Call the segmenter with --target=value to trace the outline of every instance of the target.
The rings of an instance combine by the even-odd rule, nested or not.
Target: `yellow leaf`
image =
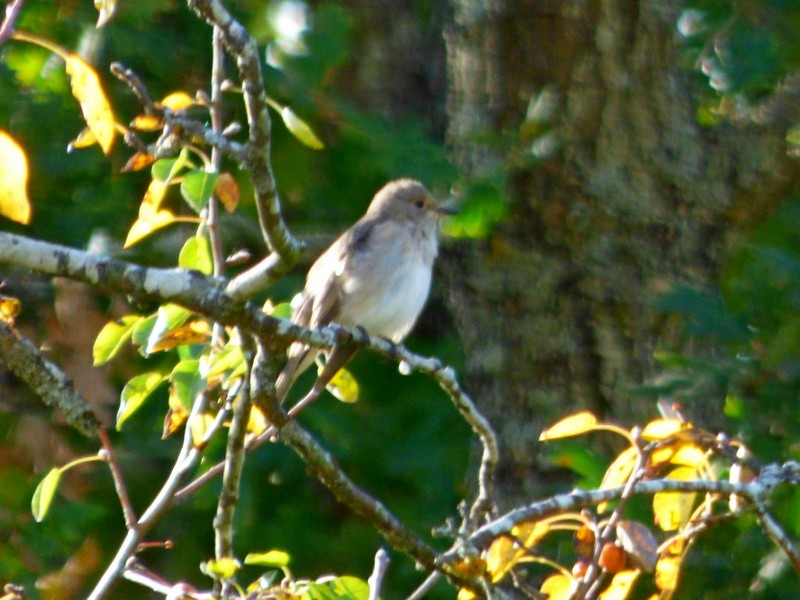
[[[108,154],[113,144],[116,131],[116,126],[112,109],[103,91],[99,78],[93,69],[76,54],[68,54],[66,58],[66,71],[70,78],[73,96],[79,101],[85,121],[100,145],[104,154]]]
[[[162,439],[165,439],[177,431],[185,422],[188,417],[189,412],[177,396],[171,391],[168,402],[169,408],[164,420],[164,425],[162,431]]]
[[[604,592],[599,595],[599,600],[625,600],[633,589],[633,585],[641,572],[637,570],[625,570],[615,574],[611,582]]]
[[[160,206],[165,196],[168,189],[168,184],[157,179],[152,179],[142,200],[142,206],[146,205],[156,211]],[[140,207],[140,217],[142,210]]]
[[[21,304],[18,299],[8,296],[0,295],[0,321],[11,324],[19,313],[21,309]]]
[[[688,427],[686,423],[676,419],[660,419],[649,422],[642,431],[642,438],[647,441],[661,440],[673,435],[677,432]]]
[[[674,531],[685,525],[690,518],[697,494],[693,492],[689,493],[681,492],[659,492],[653,496],[653,509],[655,522],[663,531]],[[696,469],[689,467],[679,467],[667,474],[666,479],[682,481],[689,481],[698,478]]]
[[[531,548],[539,543],[546,534],[551,531],[550,524],[541,522],[523,522],[513,527],[511,533],[514,538],[526,548]]]
[[[597,419],[593,414],[587,411],[584,411],[565,418],[555,424],[541,433],[539,440],[544,441],[574,436],[582,434],[595,429],[597,424]]]
[[[190,423],[193,444],[195,448],[201,448],[203,445],[203,439],[213,423],[214,419],[212,415],[206,413],[202,413],[195,416]]]
[[[27,158],[24,151],[9,134],[0,130],[0,214],[9,219],[22,224],[29,224],[31,216],[31,207],[27,192],[28,170]]]
[[[169,210],[155,210],[148,204],[143,203],[140,207],[139,216],[137,220],[132,226],[125,241],[124,248],[128,248],[142,239],[149,235],[154,231],[176,221],[176,217]]]
[[[281,111],[282,118],[287,128],[297,139],[310,148],[318,150],[324,148],[324,144],[322,142],[308,125],[308,124],[297,116],[292,109],[288,107],[284,107]]]
[[[257,436],[264,432],[269,427],[269,423],[261,409],[254,405],[251,410],[247,428],[247,432]]]
[[[550,576],[544,581],[540,589],[542,593],[547,595],[548,600],[566,600],[571,597],[573,585],[573,580],[563,574],[558,573]]]
[[[82,130],[75,139],[68,144],[67,152],[71,152],[77,149],[85,148],[97,144],[97,139],[90,129],[87,127]]]
[[[116,0],[94,0],[94,4],[99,13],[96,27],[99,28],[103,26],[108,22],[109,22],[116,12]]]
[[[226,557],[218,560],[209,560],[201,565],[201,570],[207,575],[218,580],[227,580],[232,578],[238,571],[241,567],[241,563],[235,558]]]
[[[657,587],[661,590],[667,592],[674,591],[677,587],[681,564],[686,552],[687,546],[683,538],[677,538],[663,551],[661,557],[656,564],[654,580]]]
[[[477,597],[475,593],[470,590],[466,588],[460,588],[457,596],[457,600],[475,600]]]
[[[174,92],[165,97],[160,103],[160,105],[173,111],[179,111],[191,107],[195,102],[193,98],[186,93],[181,91]]]
[[[550,530],[550,526],[546,523],[528,522],[517,525],[513,528],[510,537],[505,536],[497,538],[490,546],[486,554],[486,571],[491,577],[493,584],[501,581],[509,571],[521,560],[530,554],[528,550],[539,542]]]
[[[239,200],[239,189],[235,180],[231,174],[227,172],[223,172],[219,176],[215,185],[215,194],[217,198],[225,208],[227,212],[232,213],[237,207]]]
[[[650,461],[652,466],[656,466],[667,463],[696,467],[707,462],[706,451],[701,447],[690,443],[680,442],[682,443],[671,444],[665,447],[655,449],[651,454]]]
[[[131,121],[130,126],[132,128],[141,131],[155,131],[161,129],[164,124],[160,118],[154,115],[138,115]]]
[[[278,550],[270,550],[263,553],[251,553],[245,556],[244,563],[250,565],[256,565],[269,567],[280,568],[288,566],[291,560],[290,555],[286,552]]]
[[[345,369],[340,369],[328,383],[325,388],[339,400],[346,403],[354,403],[358,400],[359,390],[358,383],[351,373]]]
[[[122,173],[137,171],[150,165],[155,161],[155,157],[144,152],[138,152],[133,155],[130,158],[121,170]]]
[[[629,447],[620,453],[607,470],[600,485],[601,490],[614,488],[624,485],[628,480],[632,474],[639,457],[637,449],[633,447]],[[603,502],[598,505],[598,512],[605,512],[608,502]]]
[[[207,321],[203,320],[196,320],[165,332],[152,347],[148,348],[148,352],[153,352],[169,350],[186,345],[205,343],[210,341],[211,327]]]

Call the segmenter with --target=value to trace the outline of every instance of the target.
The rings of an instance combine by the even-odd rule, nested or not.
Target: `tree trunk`
[[[676,282],[704,286],[715,283],[721,262],[740,229],[777,202],[798,179],[798,166],[786,158],[782,132],[726,125],[703,129],[698,123],[689,84],[699,76],[682,66],[675,25],[681,4],[676,0],[562,2],[454,0],[454,22],[448,33],[450,143],[463,172],[480,176],[500,167],[505,170],[510,215],[487,240],[453,246],[446,254],[449,301],[466,348],[468,387],[496,428],[504,450],[500,497],[512,501],[531,496],[543,478],[535,456],[540,429],[578,409],[588,409],[627,424],[640,423],[656,415],[654,406],[630,390],[658,372],[653,353],[675,341],[674,324],[653,310],[653,299]],[[543,93],[555,101],[549,122],[558,144],[554,154],[538,162],[529,150],[534,141],[523,128],[530,101]],[[512,132],[518,141],[502,151],[480,142],[493,132]],[[712,422],[722,399],[711,397],[698,418]],[[540,118],[547,113],[541,101],[533,116]]]

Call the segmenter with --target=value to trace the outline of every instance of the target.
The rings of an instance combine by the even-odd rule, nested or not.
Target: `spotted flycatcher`
[[[363,217],[335,241],[313,264],[308,274],[304,290],[293,301],[293,323],[312,329],[335,323],[350,327],[363,327],[370,335],[386,337],[396,343],[401,342],[412,328],[426,301],[430,287],[433,264],[438,252],[438,225],[441,215],[450,214],[451,210],[440,207],[429,191],[419,182],[409,179],[398,179],[387,184],[377,192]],[[297,377],[315,361],[320,352],[298,341],[290,346],[288,362],[276,382],[276,396],[282,402]],[[327,358],[324,369],[303,401],[315,399],[330,380],[352,355],[354,348],[336,346]]]

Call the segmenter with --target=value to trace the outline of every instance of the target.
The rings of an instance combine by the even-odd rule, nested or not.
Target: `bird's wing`
[[[345,278],[349,270],[349,265],[358,250],[366,244],[373,228],[373,221],[361,221],[337,239],[315,262],[309,271],[305,288],[300,301],[292,316],[292,321],[296,324],[312,329],[325,326],[336,320],[344,291],[343,287]],[[296,342],[290,347],[289,358],[276,383],[276,394],[279,401],[283,400],[297,377],[310,367],[318,355],[309,346]]]

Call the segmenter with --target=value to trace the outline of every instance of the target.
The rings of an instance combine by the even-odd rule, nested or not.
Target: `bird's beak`
[[[454,207],[448,206],[439,206],[436,210],[437,213],[441,215],[450,215],[450,216],[458,214],[458,210]]]

